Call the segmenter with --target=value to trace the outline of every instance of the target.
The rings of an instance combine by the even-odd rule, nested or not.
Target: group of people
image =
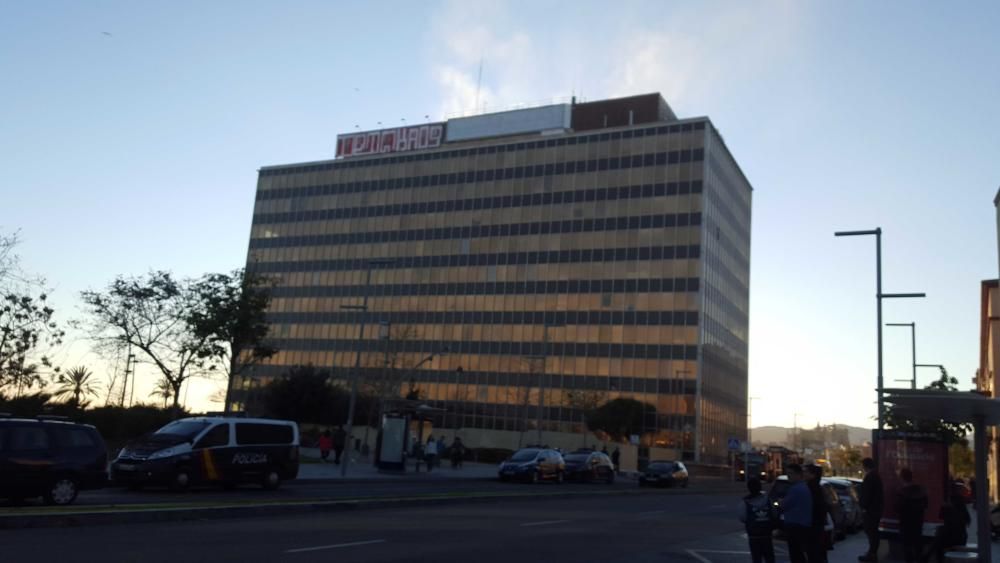
[[[465,447],[460,437],[456,436],[450,446],[446,446],[445,436],[441,435],[438,440],[434,440],[433,436],[429,436],[423,447],[422,455],[426,463],[428,472],[435,466],[440,467],[441,460],[446,456],[450,459],[452,469],[461,469],[465,453]],[[414,456],[420,456],[420,452],[414,452]],[[415,443],[415,449],[420,445]]]
[[[322,461],[327,463],[331,450],[334,452],[334,464],[340,464],[341,458],[346,445],[346,432],[342,426],[338,426],[335,432],[331,433],[329,430],[325,430],[319,437],[318,444]]]
[[[826,563],[828,550],[832,549],[833,522],[821,484],[823,470],[821,466],[790,464],[785,469],[792,486],[777,504],[763,492],[760,480],[752,477],[747,484],[749,494],[744,497],[740,518],[745,523],[752,561],[756,563],[774,563],[773,532],[779,522],[779,509],[784,518],[783,527],[788,543],[789,560],[793,563]],[[909,563],[928,562],[933,556],[939,563],[944,561],[944,554],[951,547],[965,544],[970,517],[960,491],[953,489],[941,512],[942,525],[938,527],[933,542],[924,550],[922,531],[928,503],[926,489],[914,482],[911,469],[903,468],[899,473],[901,485],[896,495],[896,506],[905,561]],[[863,511],[863,523],[869,546],[867,552],[857,558],[863,562],[876,562],[880,543],[879,525],[884,509],[884,490],[874,460],[867,458],[862,462],[865,473],[860,492],[860,505]]]

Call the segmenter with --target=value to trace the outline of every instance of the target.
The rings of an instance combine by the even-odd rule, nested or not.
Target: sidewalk
[[[415,472],[415,460],[408,459],[405,473],[378,471],[374,466],[371,458],[365,458],[353,451],[347,473],[347,479],[356,480],[380,480],[393,481],[469,479],[475,480],[492,479],[497,478],[497,465],[466,462],[461,469],[452,469],[449,462],[445,460],[440,467],[436,467],[430,472],[426,472],[426,465],[421,461],[419,472]],[[297,480],[341,480],[341,465],[333,463],[332,453],[328,462],[321,462],[318,448],[300,448],[301,461]]]
[[[747,545],[745,532],[722,535],[712,541],[702,541],[695,544],[682,546],[679,551],[688,555],[687,560],[702,563],[744,563],[750,560],[750,554]],[[861,531],[847,536],[844,540],[836,542],[834,550],[828,552],[828,563],[857,563],[858,556],[866,552],[868,546],[866,536]],[[786,543],[777,539],[774,543],[777,563],[788,563]],[[883,540],[881,548],[881,561],[888,563],[902,560],[888,559],[888,542]],[[994,543],[993,555],[992,559],[994,563],[1000,563],[1000,545]]]

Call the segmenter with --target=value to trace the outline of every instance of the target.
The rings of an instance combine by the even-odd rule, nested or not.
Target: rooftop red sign
[[[336,157],[346,157],[370,155],[434,148],[439,147],[444,140],[444,123],[427,124],[364,132],[337,135]]]

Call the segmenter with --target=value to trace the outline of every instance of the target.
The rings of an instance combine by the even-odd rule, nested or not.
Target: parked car
[[[0,414],[0,496],[18,502],[26,498],[41,497],[49,505],[69,505],[76,499],[79,491],[104,487],[107,481],[107,450],[103,439],[94,426],[74,423],[63,417],[18,418]]]
[[[204,416],[176,420],[154,432],[131,443],[121,450],[110,469],[115,483],[136,488],[147,485],[166,485],[175,490],[184,490],[195,484],[217,484],[232,486],[242,483],[257,483],[267,489],[277,489],[283,480],[295,479],[299,466],[299,432],[297,424],[291,421],[220,416]]]
[[[852,482],[847,479],[832,477],[825,480],[831,484],[837,493],[839,502],[843,509],[845,522],[844,531],[852,534],[863,527],[863,513],[860,504],[857,488]]]
[[[645,472],[640,475],[639,482],[639,486],[671,487],[676,486],[687,488],[689,481],[689,473],[685,465],[679,461],[653,461],[648,466]]]
[[[833,485],[825,477],[821,481],[821,486],[834,526],[834,539],[843,539],[846,535],[847,522],[845,512],[842,506],[838,495]],[[791,485],[786,474],[778,477],[773,483],[768,495],[774,505],[780,507],[780,501],[783,499]],[[783,521],[783,514],[780,519]]]
[[[963,501],[967,504],[971,504],[974,502],[973,495],[970,487],[966,483],[963,479],[956,479],[954,482],[954,487],[957,493],[962,497]]]
[[[598,451],[588,450],[580,450],[564,455],[566,480],[593,482],[601,481],[610,484],[614,482],[615,476],[614,466],[608,455]]]
[[[535,483],[546,480],[550,480],[562,483],[565,478],[566,464],[560,452],[547,448],[522,448],[514,453],[506,460],[499,465],[498,476],[501,481],[517,480]]]

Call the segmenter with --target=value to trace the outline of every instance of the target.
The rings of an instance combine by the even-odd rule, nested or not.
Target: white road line
[[[664,513],[666,511],[664,510],[652,510],[650,511],[646,511],[637,513],[638,516],[650,516]]]
[[[712,561],[700,555],[697,551],[688,549],[690,550],[685,550],[688,554],[702,563],[712,563]]]
[[[749,551],[724,550],[717,550],[699,549],[698,552],[703,553],[727,554],[744,555],[750,555]]]
[[[359,546],[383,543],[387,540],[382,539],[353,542],[346,543],[312,547],[293,549],[288,550],[284,553],[299,553],[338,548]]]
[[[544,521],[525,523],[520,524],[521,527],[527,527],[536,526],[549,525],[569,522],[569,520],[552,520],[548,521]]]

